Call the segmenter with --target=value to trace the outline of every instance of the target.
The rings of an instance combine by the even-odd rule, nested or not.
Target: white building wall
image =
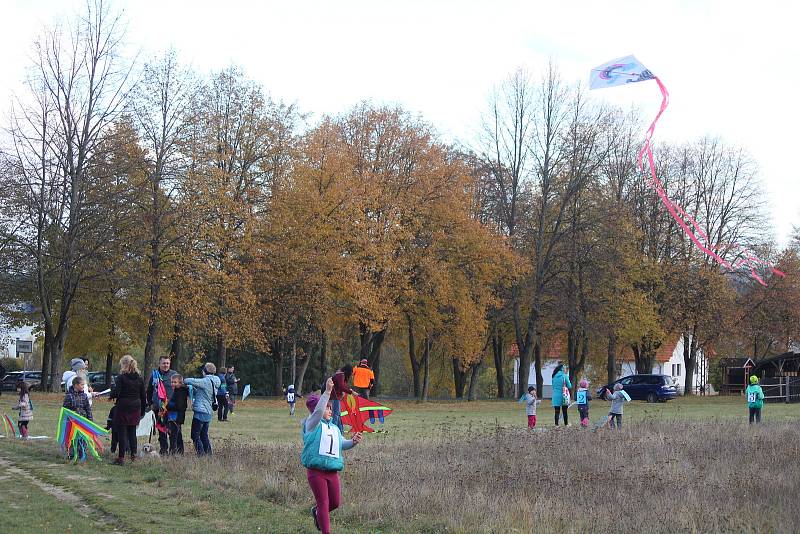
[[[666,362],[656,362],[651,372],[654,374],[661,374],[671,376],[682,395],[686,376],[685,363],[683,357],[683,336],[678,341],[672,354],[670,359]],[[702,377],[700,373],[700,367],[708,367],[708,361],[700,351],[698,356],[693,378],[694,387],[699,388],[702,383]],[[637,374],[634,360],[623,361],[619,378],[633,374]]]

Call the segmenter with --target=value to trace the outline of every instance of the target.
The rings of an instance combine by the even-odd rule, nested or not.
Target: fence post
[[[788,375],[784,377],[786,381],[785,401],[786,403],[790,403],[790,378]]]

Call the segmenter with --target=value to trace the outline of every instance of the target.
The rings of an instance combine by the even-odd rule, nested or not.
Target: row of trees
[[[273,364],[271,391],[280,391],[285,377],[302,386],[308,370],[317,379],[339,360],[368,358],[380,382],[381,356],[386,343],[405,351],[414,396],[428,397],[435,367],[451,366],[455,396],[472,395],[485,362],[493,360],[499,397],[505,395],[509,345],[517,344],[523,384],[532,358],[540,376],[543,342],[557,335],[565,337],[570,372],[574,377],[591,363],[613,376],[621,350],[633,350],[639,370],[650,370],[656,350],[669,334],[685,335],[688,380],[699,350],[751,351],[758,357],[787,346],[796,338],[798,321],[790,300],[798,291],[796,250],[775,253],[763,239],[764,222],[755,165],[743,151],[714,138],[659,148],[659,172],[669,193],[698,220],[726,259],[735,259],[738,242],[775,256],[788,276],[762,288],[740,274],[723,272],[692,248],[639,175],[635,159],[642,127],[638,116],[592,102],[580,88],[563,83],[554,65],[537,82],[521,71],[512,75],[489,100],[482,137],[469,147],[443,142],[427,122],[401,109],[364,102],[337,116],[324,116],[312,124],[295,106],[274,101],[239,69],[231,67],[204,79],[181,64],[174,51],[136,68],[120,56],[120,20],[97,1],[71,33],[49,32],[35,44],[36,57],[24,93],[15,100],[0,163],[5,314],[13,320],[38,323],[42,333],[44,381],[57,388],[66,353],[105,353],[108,372],[121,352],[140,345],[146,373],[162,351],[190,366],[210,352],[218,363],[264,358]],[[20,304],[35,303],[35,317]]]

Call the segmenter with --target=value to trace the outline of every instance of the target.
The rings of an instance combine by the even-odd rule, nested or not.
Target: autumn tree
[[[133,198],[136,208],[135,218],[141,222],[136,249],[144,251],[141,286],[146,287],[147,332],[145,345],[143,368],[146,376],[154,364],[155,349],[158,338],[159,325],[164,319],[162,287],[174,281],[174,268],[188,231],[192,228],[191,222],[185,220],[190,215],[180,197],[189,164],[185,152],[192,119],[192,104],[198,87],[191,73],[179,64],[175,52],[170,51],[162,57],[144,65],[143,73],[134,90],[131,101],[131,114],[135,122],[146,157],[146,171],[137,184],[140,193]]]
[[[98,213],[90,197],[92,193],[103,188],[104,177],[92,175],[92,171],[103,137],[122,111],[126,93],[128,69],[119,58],[119,46],[122,26],[119,16],[113,14],[101,0],[87,4],[87,11],[67,35],[56,29],[48,31],[34,46],[34,68],[27,84],[27,94],[17,99],[12,115],[13,163],[13,186],[18,192],[14,212],[20,214],[19,228],[16,237],[33,259],[45,339],[43,381],[52,389],[58,388],[58,381],[49,379],[60,371],[75,297],[84,280],[86,263],[92,261],[103,244],[103,231],[108,222],[105,213]]]

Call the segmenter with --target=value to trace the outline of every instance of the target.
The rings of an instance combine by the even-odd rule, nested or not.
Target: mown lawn
[[[360,447],[348,454],[343,480],[343,507],[334,513],[334,531],[376,532],[617,531],[749,530],[796,531],[800,526],[800,512],[794,504],[800,485],[797,426],[800,405],[771,404],[764,407],[764,424],[755,429],[746,425],[747,409],[742,398],[683,398],[663,404],[629,403],[625,410],[625,429],[621,432],[583,430],[577,427],[577,411],[571,410],[571,429],[527,433],[523,406],[512,401],[434,402],[423,405],[408,401],[387,401],[394,411]],[[313,504],[299,459],[299,421],[306,413],[302,398],[292,419],[283,401],[250,399],[240,403],[228,423],[211,423],[215,457],[202,460],[193,457],[186,424],[187,456],[119,466],[96,462],[73,466],[62,459],[53,439],[26,443],[0,439],[0,456],[47,483],[67,489],[98,511],[99,521],[130,533],[170,529],[176,532],[315,532],[307,509]],[[9,532],[66,532],[76,523],[92,530],[95,525],[72,512],[70,506],[0,466],[0,511],[13,527]],[[31,434],[54,436],[60,396],[37,394]],[[552,410],[546,400],[539,408],[539,427],[545,430],[553,426]],[[95,420],[104,423],[110,404],[106,401],[95,402]],[[599,419],[608,410],[608,402],[592,402],[591,421]],[[10,405],[11,396],[2,396],[0,406]]]

